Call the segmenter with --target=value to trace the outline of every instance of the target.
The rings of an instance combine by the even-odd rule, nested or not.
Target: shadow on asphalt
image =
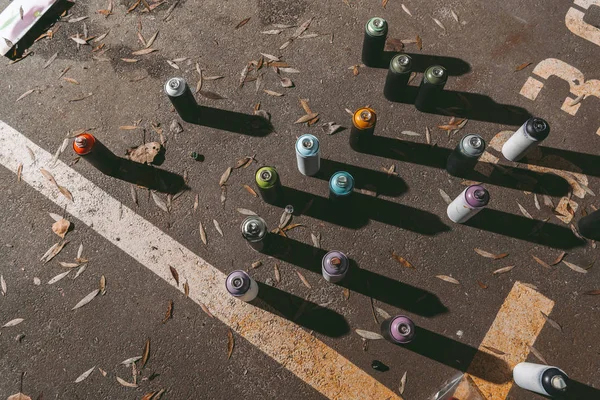
[[[409,53],[401,52],[410,56],[412,60],[412,72],[424,72],[429,66],[438,65],[442,65],[447,71],[448,75],[453,76],[458,76],[463,75],[471,71],[471,67],[469,63],[459,58],[425,54],[419,53]],[[388,69],[392,58],[399,53],[390,51],[384,51],[380,64],[376,68]]]
[[[535,159],[526,158],[522,160],[518,161],[525,164],[535,165],[578,173],[582,173],[588,175],[600,177],[600,156],[590,154],[575,152],[567,150],[538,146],[539,150],[541,150],[542,156]],[[560,157],[570,162],[568,164],[555,159],[555,163],[548,159],[549,156]]]
[[[259,288],[258,298],[252,302],[252,304],[266,311],[274,313],[299,325],[329,337],[339,337],[349,333],[350,327],[343,315],[314,303],[261,282],[258,282]]]
[[[352,229],[358,229],[368,224],[369,220],[373,220],[424,235],[433,236],[451,229],[436,215],[425,211],[372,196],[354,192],[343,206],[326,198],[284,186],[283,191],[284,195],[282,201],[275,205],[282,208],[287,204],[293,204],[296,216],[302,214],[340,226]]]
[[[584,384],[580,382],[570,379],[568,383],[569,387],[567,397],[564,399],[583,400],[600,399],[600,390]]]
[[[118,168],[108,175],[118,179],[164,193],[175,194],[183,190],[189,189],[182,176],[150,165],[142,164],[123,158],[114,156],[118,159]]]
[[[557,249],[567,250],[582,246],[587,243],[583,240],[579,239],[570,228],[529,218],[523,216],[512,214],[497,210],[486,208],[481,211],[465,223],[463,225],[490,232],[546,246]]]
[[[489,177],[474,170],[468,171],[457,175],[457,177],[492,185],[556,196],[564,196],[569,192],[570,186],[564,178],[551,173],[541,173],[523,168],[502,165],[498,166],[488,163],[480,162],[479,165],[494,169]],[[366,145],[356,151],[363,153],[400,161],[412,163],[445,170],[447,158],[454,150],[422,143],[409,142],[397,139],[374,135]],[[600,158],[596,161],[600,164]]]
[[[270,121],[260,116],[241,113],[205,106],[197,105],[197,109],[189,114],[195,117],[189,117],[181,116],[185,121],[193,124],[250,136],[261,137],[266,136],[275,130]]]
[[[350,268],[345,278],[341,281],[335,284],[348,289],[354,292],[359,293],[414,314],[426,317],[433,317],[448,312],[448,310],[436,295],[427,291],[395,280],[371,271],[360,268],[354,260],[350,260]],[[263,253],[320,275],[322,271],[322,260],[327,251],[292,239],[269,233],[268,244]]]

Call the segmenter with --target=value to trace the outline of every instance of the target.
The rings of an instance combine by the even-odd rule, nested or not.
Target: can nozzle
[[[243,280],[241,278],[237,277],[232,280],[232,285],[236,288],[238,289],[242,287],[243,285]]]
[[[546,129],[546,122],[540,119],[536,119],[534,122],[534,126],[535,130],[540,132]]]
[[[348,181],[347,177],[343,176],[339,176],[337,180],[337,184],[338,186],[343,188],[347,186],[348,182]]]
[[[478,149],[482,147],[483,143],[483,142],[480,137],[474,136],[470,138],[469,143],[472,147]]]
[[[311,149],[312,148],[314,144],[312,140],[308,138],[302,141],[302,146],[307,149]]]
[[[444,76],[444,69],[443,69],[439,67],[434,67],[432,71],[432,74],[438,78]]]
[[[261,172],[260,176],[262,180],[266,181],[270,181],[272,177],[272,173],[268,170],[265,170]]]
[[[180,87],[180,81],[177,79],[173,79],[169,80],[168,84],[171,89],[176,90]]]
[[[75,140],[75,145],[79,148],[84,148],[87,146],[88,142],[85,136],[77,136]]]
[[[338,257],[333,257],[330,262],[331,264],[336,266],[341,265],[341,259]]]
[[[255,234],[259,232],[259,227],[257,223],[255,222],[250,222],[248,225],[248,232],[254,234]]]
[[[369,122],[372,118],[372,114],[371,112],[367,110],[363,110],[360,114],[361,121],[362,120],[366,122]]]
[[[474,191],[473,195],[477,200],[481,200],[485,198],[486,191],[482,190],[479,189]]]
[[[377,18],[373,20],[373,25],[378,28],[382,27],[384,23],[383,24],[383,20],[379,18]]]
[[[567,384],[564,379],[561,375],[556,375],[558,376],[554,376],[551,381],[551,385],[555,388],[559,390],[564,390],[567,386]]]
[[[401,323],[400,325],[399,323],[398,329],[399,333],[405,336],[410,334],[411,332],[411,327],[407,324]]]

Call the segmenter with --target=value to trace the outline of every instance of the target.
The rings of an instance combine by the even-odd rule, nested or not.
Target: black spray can
[[[170,79],[166,82],[164,90],[177,112],[184,121],[189,122],[195,122],[198,118],[198,113],[199,107],[189,87],[184,79],[176,77]]]
[[[405,54],[397,54],[391,59],[384,87],[384,96],[391,101],[399,101],[403,96],[411,74],[412,68],[412,61],[411,57]]]
[[[388,25],[385,19],[378,17],[371,18],[366,24],[365,28],[362,52],[362,63],[370,67],[376,67],[380,65],[382,58],[388,31]]]
[[[597,210],[586,216],[582,218],[578,221],[578,229],[580,234],[585,237],[592,240],[600,240],[600,210]]]
[[[440,96],[448,79],[447,71],[442,66],[436,65],[427,68],[423,75],[423,77],[415,102],[415,107],[420,111],[434,111]]]
[[[473,169],[477,163],[478,160],[485,150],[486,144],[484,140],[481,136],[474,134],[470,134],[463,137],[460,141],[457,146],[447,159],[446,169],[449,174],[456,176]]]

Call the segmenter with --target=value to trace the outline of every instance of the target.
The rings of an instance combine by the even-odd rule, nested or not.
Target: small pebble
[[[371,365],[373,369],[377,370],[381,372],[385,372],[389,370],[389,367],[378,360],[374,360]]]

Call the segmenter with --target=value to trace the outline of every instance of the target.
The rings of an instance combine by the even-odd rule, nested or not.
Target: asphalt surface
[[[553,130],[543,146],[570,152],[573,163],[579,160],[593,192],[599,193],[597,155],[600,148],[598,98],[585,98],[575,117],[560,110],[569,86],[558,78],[549,78],[535,102],[518,94],[535,65],[548,58],[558,58],[580,70],[588,80],[597,78],[598,46],[569,32],[563,21],[570,4],[558,1],[450,2],[406,3],[412,18],[393,0],[383,10],[379,1],[328,2],[260,0],[242,4],[230,1],[180,1],[167,22],[162,21],[171,1],[146,14],[139,9],[125,15],[130,2],[116,2],[112,16],[98,15],[106,1],[77,2],[68,12],[74,17],[90,16],[78,23],[63,22],[52,40],[42,40],[29,47],[35,53],[13,65],[0,65],[0,118],[52,153],[68,133],[87,128],[118,155],[146,141],[160,140],[150,124],[159,123],[167,137],[165,161],[160,168],[188,177],[189,191],[173,201],[171,213],[161,211],[143,189],[138,188],[139,208],[130,197],[130,184],[105,176],[82,160],[73,168],[225,273],[263,261],[251,274],[258,282],[274,282],[273,263],[279,262],[283,279],[275,287],[294,296],[280,311],[293,320],[304,299],[314,303],[295,321],[391,389],[397,389],[402,374],[408,370],[405,399],[424,399],[469,362],[515,281],[528,282],[557,303],[550,317],[562,326],[562,333],[546,324],[534,347],[548,360],[585,385],[599,387],[598,298],[582,294],[600,286],[596,264],[584,275],[557,264],[550,272],[531,259],[533,254],[549,263],[565,250],[569,262],[586,267],[598,259],[597,248],[571,245],[568,226],[554,217],[550,208],[535,209],[533,197],[511,180],[488,181],[493,211],[472,226],[456,226],[447,219],[440,188],[453,197],[463,190],[462,179],[449,177],[428,155],[424,127],[431,129],[432,143],[450,150],[463,133],[479,133],[489,142],[499,131],[516,129],[524,119],[499,107],[468,115],[467,127],[450,137],[436,126],[448,123],[449,116],[419,113],[412,105],[387,102],[381,93],[386,69],[359,67],[357,77],[349,67],[360,63],[363,24],[375,14],[388,19],[391,38],[424,40],[422,52],[413,44],[406,44],[407,53],[435,55],[452,67],[447,90],[464,92],[469,104],[508,104],[547,119]],[[25,317],[23,324],[0,331],[0,399],[18,391],[20,372],[26,372],[23,390],[34,398],[43,391],[44,398],[137,398],[154,389],[168,389],[163,398],[270,398],[317,399],[323,396],[239,337],[231,359],[227,359],[227,327],[203,313],[196,305],[76,220],[67,245],[56,260],[71,262],[81,241],[90,264],[82,276],[47,286],[46,281],[64,270],[54,261],[43,266],[38,259],[55,241],[48,212],[63,213],[36,191],[17,180],[14,172],[1,168],[1,271],[9,290],[0,299],[0,322]],[[276,165],[285,186],[297,191],[288,202],[301,211],[306,205],[304,192],[326,198],[327,181],[298,174],[293,148],[296,137],[312,132],[321,139],[322,155],[332,169],[352,169],[372,180],[381,196],[367,200],[348,219],[333,221],[317,204],[292,222],[307,225],[288,232],[300,253],[314,251],[310,233],[322,235],[321,247],[343,251],[376,279],[369,292],[352,291],[346,301],[342,287],[329,284],[298,259],[280,261],[251,251],[239,235],[240,207],[255,211],[275,227],[283,210],[251,196],[241,185],[251,185],[257,165]],[[183,76],[195,87],[197,80],[196,61],[207,76],[222,75],[223,79],[204,82],[203,89],[220,94],[223,101],[197,97],[202,105],[250,115],[256,103],[270,113],[274,131],[261,137],[182,122],[183,133],[169,134],[169,125],[177,118],[161,88],[168,77]],[[353,329],[377,331],[369,297],[389,314],[406,313],[420,326],[440,335],[427,356],[380,341],[370,341],[366,350]],[[371,155],[350,150],[347,129],[329,136],[317,126],[330,120],[349,128],[350,116],[345,112],[368,104],[378,111],[377,135],[390,139]],[[240,72],[250,60],[258,60],[261,52],[279,56],[300,74],[286,74],[296,86],[282,89],[273,71],[265,69],[262,87],[257,93],[254,81],[238,87]],[[135,390],[118,385],[113,376],[131,379],[131,369],[118,364],[141,353],[146,339],[151,338],[151,357],[141,377],[155,376]],[[284,50],[278,50],[295,28],[276,35],[260,34],[274,23],[297,25],[313,17],[308,32],[321,36],[296,40]],[[91,37],[106,33],[106,61],[92,60],[91,46],[78,47],[69,37],[82,32],[84,22]],[[257,164],[234,171],[228,182],[225,205],[221,205],[220,175],[239,159],[256,154]],[[95,287],[102,274],[107,278],[107,294],[81,309],[71,312],[73,305]],[[519,212],[518,201],[538,220],[549,217],[546,236],[530,237],[531,223]],[[292,123],[304,114],[298,99],[306,98],[321,120],[313,127]],[[142,48],[137,36],[138,23],[146,40],[159,30],[152,54],[135,57],[130,52]],[[109,373],[105,378],[97,371],[78,385],[73,380],[95,364]],[[390,159],[389,145],[414,155],[411,162]],[[472,250],[476,248],[510,255],[500,260],[484,259]],[[596,197],[574,198],[580,210],[600,205]],[[542,398],[514,387],[509,399]],[[422,308],[418,300],[429,293],[442,303]],[[198,219],[207,227],[208,244],[203,246],[198,233]],[[390,257],[393,250],[415,266],[406,269]],[[174,318],[162,324],[169,299],[174,301]],[[391,368],[386,373],[371,369],[372,360],[380,360]],[[541,183],[528,191],[540,193],[556,189]],[[70,66],[65,76],[79,81],[79,86],[58,78],[61,71]],[[512,271],[494,277],[491,271],[514,264]],[[319,305],[342,317],[329,322]],[[389,177],[381,170],[394,164],[399,177]],[[294,271],[302,271],[313,289],[305,288]],[[449,275],[461,282],[455,286],[434,276]],[[177,71],[166,61],[186,57]],[[193,151],[203,154],[206,161],[193,161],[188,154]],[[74,157],[69,147],[60,157],[66,163]],[[409,215],[413,223],[401,229],[402,215]],[[140,130],[119,130],[139,120]],[[286,94],[281,97],[268,96],[262,88]],[[219,221],[224,238],[212,226],[212,219]],[[15,103],[20,95],[33,88],[40,89]],[[58,58],[44,70],[43,65],[58,51]],[[198,211],[191,208],[196,194],[200,194]],[[236,30],[236,24],[250,16],[248,23]],[[422,136],[403,135],[400,131],[415,131]],[[515,73],[517,65],[534,63]],[[500,163],[525,169],[526,164]],[[90,92],[88,99],[69,102]],[[442,21],[445,32],[431,19]],[[135,64],[121,58],[138,58]]]

